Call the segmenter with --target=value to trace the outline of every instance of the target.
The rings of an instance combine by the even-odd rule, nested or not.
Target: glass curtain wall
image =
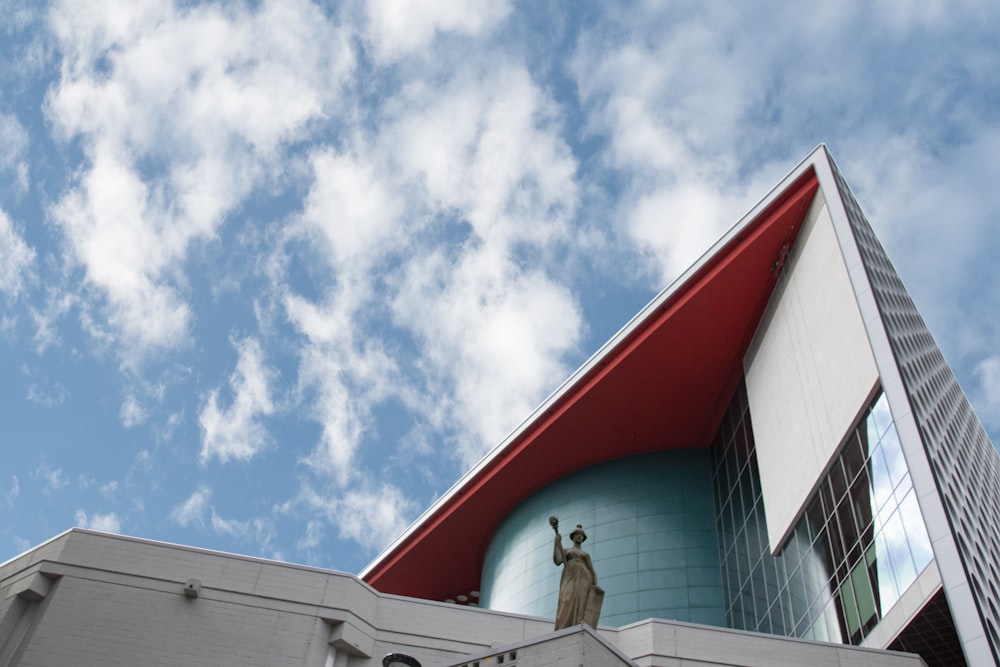
[[[713,444],[714,471],[721,564],[727,621],[734,628],[858,645],[932,560],[932,551],[885,396],[880,395],[870,404],[827,472],[786,542],[774,556],[768,541],[751,420],[744,385],[740,383]]]

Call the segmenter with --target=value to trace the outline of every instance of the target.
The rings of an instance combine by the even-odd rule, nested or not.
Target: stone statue
[[[580,546],[588,537],[579,523],[569,535],[574,545],[568,549],[563,548],[557,517],[551,516],[549,521],[555,532],[553,560],[556,566],[564,565],[559,589],[558,604],[555,622],[555,631],[585,622],[593,628],[597,626],[604,595],[604,590],[597,585],[597,578],[590,556]]]

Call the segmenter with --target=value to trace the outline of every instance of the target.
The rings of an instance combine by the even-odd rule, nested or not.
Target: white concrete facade
[[[365,667],[380,665],[383,655],[400,651],[416,658],[425,667],[445,666],[488,667],[540,667],[574,665],[666,667],[683,665],[782,666],[788,665],[916,667],[924,663],[914,655],[806,641],[652,619],[620,628],[602,628],[597,633],[584,626],[552,633],[550,620],[380,594],[353,575],[74,529],[0,566],[0,667],[48,666],[169,665]]]
[[[757,448],[761,487],[768,524],[768,537],[773,553],[777,553],[842,442],[877,387],[879,375],[824,198],[820,192],[815,199],[745,359],[746,384]]]

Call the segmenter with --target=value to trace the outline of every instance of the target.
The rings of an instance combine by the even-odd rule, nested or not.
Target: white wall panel
[[[879,378],[875,362],[823,196],[817,194],[744,362],[770,544],[773,549],[780,545],[847,432],[866,403]]]

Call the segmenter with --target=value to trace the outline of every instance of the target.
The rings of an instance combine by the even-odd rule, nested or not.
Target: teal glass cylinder
[[[725,626],[716,525],[711,456],[708,449],[683,449],[634,456],[598,464],[563,477],[528,497],[499,524],[487,549],[481,581],[481,606],[496,610],[554,618],[561,571],[552,561],[554,534],[547,518],[557,515],[564,546],[570,547],[569,533],[580,523],[589,537],[582,547],[591,555],[600,586],[606,590],[600,625],[621,626],[650,617]]]

